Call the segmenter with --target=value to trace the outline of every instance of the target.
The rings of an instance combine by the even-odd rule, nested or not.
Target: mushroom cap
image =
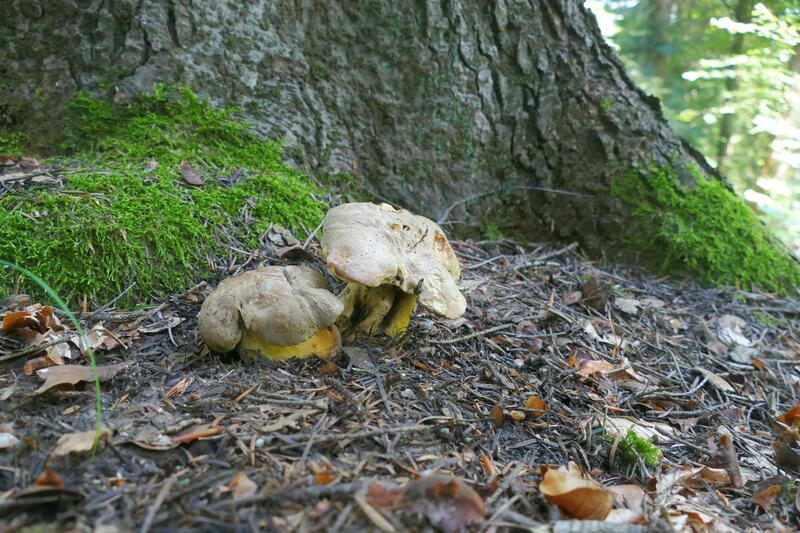
[[[456,285],[460,275],[460,265],[442,229],[429,219],[386,204],[360,203],[346,203],[333,208],[327,213],[323,225],[322,253],[329,269],[337,278],[371,287],[392,285],[407,293],[418,294],[418,301],[434,313],[451,319],[461,316],[466,308],[466,301]]]
[[[198,326],[201,337],[211,349],[220,352],[232,351],[241,340],[243,329],[256,334],[272,345],[288,346],[300,343],[310,338],[318,331],[333,324],[343,310],[343,303],[328,290],[328,285],[323,275],[312,268],[300,266],[290,266],[284,267],[271,266],[247,272],[224,279],[205,300],[198,316]]]

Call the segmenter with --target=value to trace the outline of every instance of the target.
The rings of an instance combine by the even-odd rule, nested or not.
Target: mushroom
[[[344,310],[337,323],[340,327],[372,333],[384,332],[392,337],[407,329],[413,309],[417,301],[433,313],[451,319],[460,317],[466,309],[466,301],[456,285],[460,275],[460,265],[442,229],[429,219],[386,204],[360,203],[346,203],[331,209],[326,215],[323,225],[322,253],[328,269],[336,277],[348,283],[340,297],[344,304]]]
[[[312,268],[300,266],[270,266],[224,279],[205,300],[198,316],[198,326],[201,337],[212,350],[223,353],[237,349],[241,357],[263,356],[273,360],[310,356],[331,357],[340,347],[340,334],[334,323],[343,310],[343,303],[328,290],[328,285],[323,275]]]

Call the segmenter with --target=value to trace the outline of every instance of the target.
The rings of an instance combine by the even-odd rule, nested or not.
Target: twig
[[[140,533],[147,533],[152,525],[155,516],[167,497],[168,494],[180,475],[182,475],[183,471],[175,473],[165,481],[156,498],[151,505],[148,511],[148,513],[140,529]]]
[[[314,442],[317,444],[332,442],[343,442],[347,440],[351,440],[387,434],[404,433],[423,431],[435,429],[434,426],[414,424],[412,425],[373,429],[347,433],[326,435],[313,437]],[[283,449],[289,449],[303,447],[312,436],[306,434],[302,441],[286,445],[280,447]]]
[[[41,351],[47,348],[67,342],[71,339],[77,337],[77,335],[69,335],[71,336],[64,337],[33,346],[28,347],[0,356],[0,362],[14,359]]]
[[[514,324],[509,323],[491,328],[453,339],[441,340],[431,340],[430,342],[433,344],[443,345],[456,343],[487,335],[493,333],[514,327]]]
[[[136,282],[131,283],[125,290],[108,302],[99,308],[92,312],[88,314],[85,318],[85,320],[91,320],[98,314],[109,309],[135,286]],[[81,318],[84,318],[82,315]]]
[[[309,244],[316,234],[321,228],[324,222],[324,217],[323,219],[313,231],[309,234],[307,238],[304,242],[302,246],[303,249],[306,249]]]

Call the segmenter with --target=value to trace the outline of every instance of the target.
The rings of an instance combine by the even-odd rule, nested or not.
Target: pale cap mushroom
[[[205,300],[198,316],[198,326],[201,337],[212,350],[225,353],[237,349],[242,356],[262,355],[271,359],[315,356],[330,357],[340,345],[340,335],[334,323],[343,310],[343,303],[328,290],[328,285],[323,275],[312,268],[300,266],[269,266],[225,279]]]
[[[386,204],[360,203],[347,203],[333,208],[327,214],[323,224],[322,255],[331,273],[349,284],[343,295],[346,307],[341,318],[359,322],[358,328],[370,332],[381,330],[393,335],[406,328],[416,301],[435,314],[450,319],[458,318],[466,310],[466,300],[456,285],[461,273],[459,263],[442,229],[429,219]],[[359,307],[368,309],[360,311],[361,317],[356,317]]]

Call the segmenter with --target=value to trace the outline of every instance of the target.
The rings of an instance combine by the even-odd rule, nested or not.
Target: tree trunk
[[[351,173],[364,178],[375,195],[447,223],[451,231],[471,231],[489,219],[508,235],[521,235],[532,240],[578,241],[594,254],[616,241],[626,223],[627,207],[609,192],[613,177],[636,165],[670,165],[681,182],[692,183],[691,166],[718,180],[703,158],[669,128],[656,100],[636,88],[599,32],[594,16],[578,0],[420,0],[405,2],[378,0],[323,2],[312,0],[13,0],[5,3],[0,24],[0,80],[0,113],[8,124],[58,123],[58,112],[77,90],[110,91],[122,101],[160,81],[184,83],[215,101],[239,105],[265,135],[286,138],[289,158],[310,172]]]
[[[733,130],[735,116],[731,113],[725,113],[721,115],[718,141],[717,146],[717,168],[720,172],[724,172],[726,160],[729,154],[730,140]],[[744,23],[749,23],[752,18],[753,0],[738,0],[735,10],[734,18],[737,22]],[[745,33],[738,33],[733,36],[730,53],[731,57],[737,57],[742,53],[743,49]],[[724,100],[730,100],[738,84],[736,77],[726,78]]]

